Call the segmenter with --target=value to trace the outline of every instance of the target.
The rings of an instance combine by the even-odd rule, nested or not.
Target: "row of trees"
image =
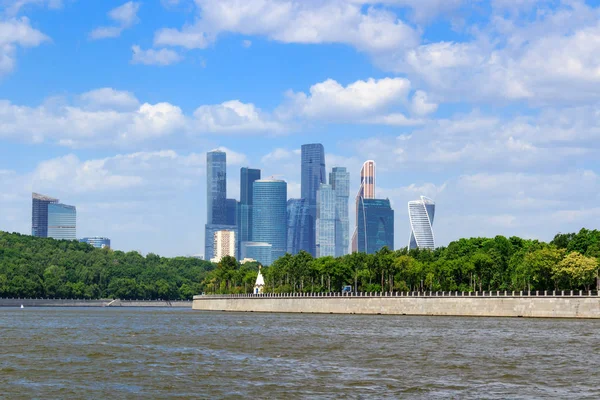
[[[83,298],[87,299],[106,298],[135,299],[191,299],[193,295],[203,291],[202,282],[210,271],[214,269],[214,264],[193,258],[180,257],[174,258],[164,258],[151,253],[144,257],[136,252],[113,251],[109,249],[96,249],[87,244],[74,241],[62,241],[0,232],[0,297]]]
[[[423,251],[402,249],[395,251],[384,248],[375,254],[354,253],[339,258],[325,257],[315,259],[305,252],[280,258],[263,271],[268,293],[338,291],[347,284],[359,291],[456,291],[589,289],[598,287],[600,251],[600,231],[582,230],[576,234],[559,234],[549,243],[512,237],[461,239],[433,251]],[[143,299],[189,299],[197,293],[248,293],[252,291],[259,268],[257,263],[239,264],[233,257],[226,257],[218,264],[187,257],[166,258],[151,254],[144,257],[138,253],[96,249],[87,244],[73,241],[60,241],[0,232],[0,297],[99,298]]]
[[[597,289],[600,257],[600,231],[584,230],[576,234],[559,234],[549,243],[515,237],[507,238],[499,236],[492,239],[482,238],[461,239],[433,251],[424,251],[403,249],[395,251],[384,248],[375,254],[354,253],[339,258],[325,257],[314,259],[306,251],[295,255],[285,255],[263,270],[267,292],[303,292],[338,291],[345,285],[350,285],[357,291],[420,291],[424,290],[441,291],[526,290]],[[205,278],[203,286],[206,291],[214,293],[236,293],[251,292],[256,273],[256,266],[240,266],[234,259],[226,258]]]

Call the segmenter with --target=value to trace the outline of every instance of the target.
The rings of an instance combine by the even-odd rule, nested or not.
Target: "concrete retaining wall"
[[[372,314],[404,315],[457,316],[502,317],[576,318],[600,318],[600,296],[550,297],[400,297],[267,297],[228,297],[194,296],[193,310],[214,311],[296,313]]]

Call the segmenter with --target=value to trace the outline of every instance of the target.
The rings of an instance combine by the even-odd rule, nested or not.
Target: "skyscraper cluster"
[[[349,201],[350,173],[345,167],[335,166],[327,175],[324,145],[316,143],[301,145],[301,199],[288,199],[287,183],[283,180],[261,177],[261,170],[243,167],[240,171],[240,201],[227,197],[227,156],[224,151],[216,150],[207,153],[207,218],[205,228],[205,259],[219,261],[227,255],[240,259],[254,259],[267,266],[287,253],[294,254],[304,251],[315,257],[338,257],[348,254],[349,248],[354,252],[374,253],[385,247],[394,249],[394,212],[388,199],[376,199],[376,166],[373,160],[365,161],[360,172],[360,185],[355,200],[355,226],[350,237],[348,199]],[[71,240],[76,239],[76,207],[60,203],[58,199],[36,193],[32,193],[32,236]],[[408,206],[410,228],[409,249],[435,249],[433,227],[435,203],[424,195],[419,200],[409,201]],[[110,247],[110,239],[102,237],[90,237],[79,240],[100,248]]]
[[[226,187],[226,154],[218,149],[207,153],[207,222],[205,232],[205,259],[215,259],[227,255],[235,256],[239,259],[254,259],[267,266],[287,253],[294,254],[305,251],[315,257],[339,257],[349,253],[350,245],[349,206],[350,174],[346,167],[335,166],[327,173],[324,148],[320,143],[301,145],[301,199],[288,199],[287,184],[283,179],[262,178],[260,169],[240,168],[240,202],[227,198]],[[356,198],[356,225],[352,238],[352,251],[373,253],[385,246],[394,249],[394,212],[388,199],[376,199],[375,194],[375,161],[366,161],[362,168],[360,188]],[[217,244],[227,231],[227,237],[235,237],[236,248],[232,249],[228,241],[227,249]]]

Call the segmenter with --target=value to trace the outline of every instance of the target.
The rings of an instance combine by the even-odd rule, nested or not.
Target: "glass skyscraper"
[[[350,178],[349,173],[345,167],[333,167],[329,177],[329,182],[335,193],[336,200],[335,213],[335,256],[338,257],[348,254],[349,248],[349,212],[348,208],[349,192],[349,184]]]
[[[262,179],[254,181],[253,188],[252,237],[253,242],[260,242],[272,244],[272,261],[286,254],[287,248],[287,184],[284,180],[268,179]]]
[[[409,249],[426,249],[435,250],[435,242],[432,228],[435,212],[435,203],[430,199],[422,195],[420,200],[410,201],[408,204],[409,219],[411,228],[409,243]]]
[[[95,247],[96,248],[110,248],[111,246],[111,242],[109,238],[101,237],[88,237],[78,240],[81,242],[89,244]]]
[[[317,194],[320,184],[327,183],[324,148],[322,144],[316,144],[306,144],[301,146],[301,197],[308,200],[310,229],[308,230],[310,237],[306,239],[310,244],[310,253],[316,257],[316,212]]]
[[[357,194],[355,207],[356,215],[355,221],[356,225],[352,237],[352,252],[356,252],[359,251],[358,240],[358,233],[359,225],[358,227],[359,214],[364,212],[362,199],[375,199],[376,177],[375,161],[369,160],[363,163],[360,174],[361,178],[359,190]]]
[[[242,259],[248,258],[253,259],[257,261],[264,266],[270,266],[273,260],[272,257],[272,245],[268,243],[256,242],[243,242],[242,246],[241,255]]]
[[[310,243],[309,241],[310,235],[309,231],[310,227],[310,217],[307,199],[290,199],[287,203],[287,229],[288,233],[287,242],[287,252],[293,255],[297,254],[303,250],[310,253]]]
[[[220,150],[216,150],[207,153],[207,224],[227,224],[226,188],[226,153]]]
[[[76,240],[76,207],[60,203],[58,199],[53,198],[36,193],[32,193],[32,235],[36,237],[47,237],[57,239],[72,240]]]
[[[36,193],[32,193],[32,236],[45,238],[48,237],[48,205],[59,203],[58,199]]]
[[[253,183],[261,178],[261,169],[240,168],[240,200],[238,208],[238,229],[239,233],[238,238],[238,248],[240,252],[240,260],[241,258],[241,245],[243,242],[252,241],[252,218],[253,196]]]
[[[331,185],[327,184],[321,184],[317,194],[317,208],[316,231],[316,247],[317,257],[335,256],[335,241],[336,237],[335,233],[336,221],[336,195]]]
[[[52,203],[48,205],[48,237],[65,240],[76,240],[76,207],[59,203]]]
[[[392,250],[394,249],[394,212],[388,199],[361,199],[361,212],[358,213],[358,220],[357,243],[359,252],[364,252],[368,254],[373,254],[385,246]]]
[[[219,150],[215,150],[207,153],[207,221],[205,227],[205,259],[209,260],[214,257],[214,232],[221,230],[235,230],[237,235],[237,228],[234,221],[231,225],[231,222],[236,220],[236,213],[235,208],[232,203],[227,201],[226,188],[226,153]]]
[[[237,227],[238,211],[238,203],[236,199],[226,199],[226,224],[229,225],[236,225]]]

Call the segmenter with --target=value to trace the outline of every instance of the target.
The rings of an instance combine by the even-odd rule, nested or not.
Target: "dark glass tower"
[[[272,260],[274,261],[285,254],[287,249],[287,184],[284,180],[266,179],[262,179],[254,182],[253,187],[253,208],[252,217],[253,223],[252,238],[253,242],[260,242],[267,243],[272,245]]]
[[[222,151],[216,150],[207,153],[207,224],[227,224],[226,198],[226,153]]]
[[[32,193],[32,236],[45,238],[48,237],[48,208],[49,204],[56,204],[60,201],[54,198],[36,193]]]
[[[297,254],[302,250],[309,252],[310,248],[310,244],[308,240],[310,236],[308,229],[310,228],[308,208],[306,199],[290,199],[287,203],[287,228],[288,232],[287,243],[287,252],[293,255]]]
[[[349,234],[349,212],[348,208],[349,194],[349,174],[345,167],[333,167],[329,177],[329,181],[335,193],[336,199],[335,233],[335,256],[338,257],[348,254],[350,241]]]
[[[226,153],[220,150],[216,150],[207,153],[207,222],[205,226],[205,259],[209,260],[214,257],[214,233],[220,230],[231,230],[235,231],[237,236],[237,227],[235,226],[236,212],[232,202],[228,202],[226,194]]]
[[[309,220],[310,228],[308,231],[310,236],[306,239],[310,245],[310,249],[309,253],[314,257],[316,256],[316,233],[315,229],[316,225],[317,203],[317,191],[321,184],[327,183],[325,163],[325,156],[323,144],[306,144],[301,146],[301,197],[307,200],[309,211]]]
[[[394,249],[394,212],[388,199],[367,199],[361,198],[359,205],[360,209],[358,213],[358,233],[357,237],[358,251],[369,254],[373,254],[385,246],[392,250]]]
[[[238,210],[238,229],[239,233],[238,238],[238,247],[241,253],[242,243],[252,241],[252,218],[253,196],[253,183],[261,178],[261,169],[240,168],[240,200]]]

